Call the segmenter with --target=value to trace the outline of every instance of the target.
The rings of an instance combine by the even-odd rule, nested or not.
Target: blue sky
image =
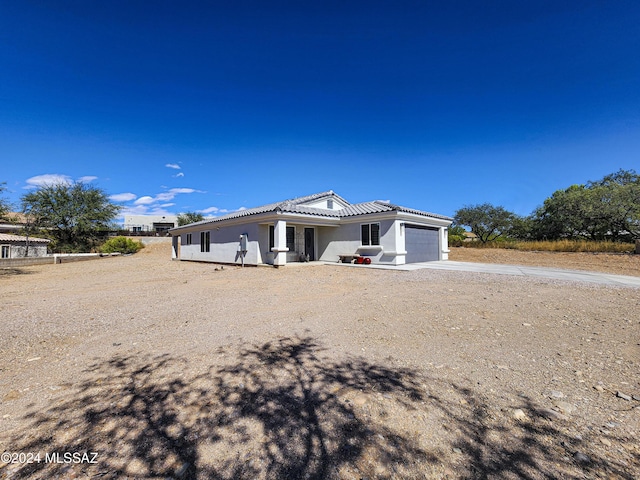
[[[525,215],[558,189],[600,178],[619,169],[640,169],[640,1],[442,1],[260,2],[64,1],[0,1],[0,182],[6,182],[8,199],[17,203],[21,195],[42,183],[60,180],[92,181],[132,213],[174,213],[198,210],[212,215],[332,189],[352,203],[378,199],[451,216],[462,205],[489,202]]]

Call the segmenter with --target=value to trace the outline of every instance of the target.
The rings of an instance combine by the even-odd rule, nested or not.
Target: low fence
[[[87,254],[56,254],[39,257],[30,257],[7,259],[0,260],[0,268],[7,267],[15,267],[48,264],[57,264],[93,260],[106,257],[120,255],[120,253],[105,254],[93,253],[89,253]]]

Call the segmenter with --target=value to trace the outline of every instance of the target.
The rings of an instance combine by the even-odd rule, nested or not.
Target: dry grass
[[[635,247],[634,243],[625,243],[606,241],[567,240],[558,240],[556,241],[536,241],[520,242],[516,244],[516,249],[526,251],[541,251],[564,252],[595,252],[618,253],[629,253],[634,251]]]
[[[635,249],[635,245],[631,243],[604,241],[572,240],[564,239],[563,240],[545,241],[516,241],[494,242],[488,242],[484,244],[480,242],[469,242],[462,245],[463,247],[474,248],[507,249],[526,251],[570,252],[611,253],[632,253]]]
[[[640,276],[640,255],[625,253],[613,253],[542,251],[529,251],[499,248],[466,248],[456,247],[451,249],[449,259],[455,261],[535,266],[604,272],[605,273],[635,276]]]

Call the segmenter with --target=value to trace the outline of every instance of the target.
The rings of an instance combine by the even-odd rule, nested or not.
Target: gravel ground
[[[640,292],[635,289],[517,277],[428,270],[407,272],[343,268],[311,264],[283,269],[222,267],[209,264],[170,261],[169,244],[156,244],[135,255],[59,265],[35,266],[9,270],[0,275],[0,451],[17,454],[0,460],[0,478],[200,478],[239,479],[572,478],[640,478]]]

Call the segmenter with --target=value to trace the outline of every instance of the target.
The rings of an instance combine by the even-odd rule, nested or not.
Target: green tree
[[[510,238],[521,240],[529,240],[533,239],[534,231],[533,216],[522,216],[514,215],[512,220],[511,225],[506,233],[506,235]]]
[[[574,185],[566,189],[554,192],[533,214],[532,231],[535,238],[551,239],[570,238],[585,238],[595,240],[613,239],[618,240],[636,238],[640,238],[640,177],[633,170],[622,170],[606,176],[601,180],[581,185]]]
[[[8,220],[8,214],[11,210],[11,204],[1,196],[6,189],[5,182],[0,183],[0,220]]]
[[[593,191],[600,207],[601,215],[605,220],[607,232],[614,240],[627,236],[634,238],[640,238],[640,176],[633,170],[621,170],[615,173],[607,175],[602,180],[587,183],[588,188]]]
[[[113,227],[113,222],[121,208],[111,203],[106,193],[93,185],[83,183],[59,184],[44,185],[37,190],[24,195],[22,199],[23,212],[32,219],[34,227],[40,230],[40,234],[52,238],[52,250],[58,252],[70,252],[89,251],[97,245],[109,229]]]
[[[203,214],[195,212],[186,212],[178,215],[177,219],[178,223],[178,226],[188,225],[189,224],[205,220],[205,218]]]
[[[466,237],[465,236],[466,231],[463,226],[452,224],[448,229],[448,237],[450,245],[454,244],[458,244],[465,241]]]
[[[573,185],[568,188],[554,192],[551,197],[547,198],[542,206],[538,208],[534,214],[535,236],[544,239],[579,238],[596,238],[598,227],[595,220],[596,210],[593,197],[584,185]]]
[[[515,214],[506,210],[500,206],[494,206],[488,203],[474,205],[467,205],[457,211],[454,216],[454,223],[457,225],[467,226],[471,228],[471,232],[475,234],[479,240],[483,243],[494,240],[506,234],[511,227]]]

